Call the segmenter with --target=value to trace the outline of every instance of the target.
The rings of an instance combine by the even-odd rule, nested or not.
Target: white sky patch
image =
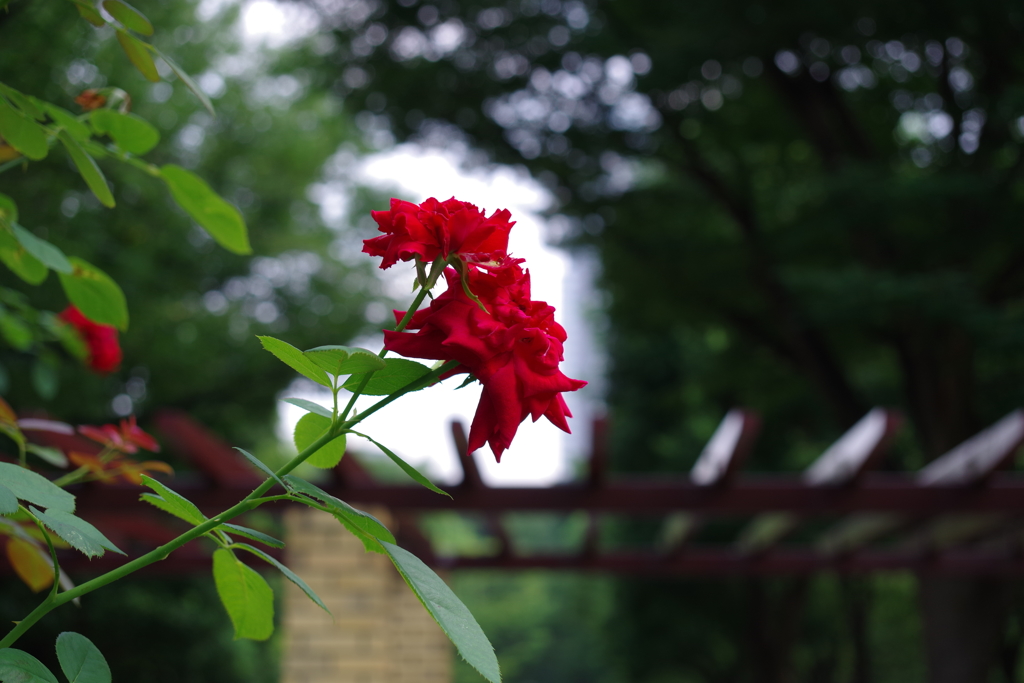
[[[242,4],[240,15],[240,28],[242,36],[247,43],[263,43],[272,48],[280,48],[291,42],[310,36],[317,30],[320,24],[318,15],[312,8],[300,3],[281,3],[270,0],[250,0]],[[205,2],[218,2],[218,0],[205,0]]]
[[[566,254],[545,244],[542,220],[537,214],[549,205],[550,197],[542,185],[509,167],[468,172],[460,168],[458,153],[424,149],[413,144],[404,144],[388,151],[370,156],[361,162],[353,180],[396,192],[399,198],[418,203],[432,196],[442,201],[452,196],[487,210],[508,209],[516,223],[510,235],[510,253],[524,259],[531,272],[532,298],[546,301],[558,309],[560,322],[565,317],[563,283],[569,271],[570,260]],[[469,429],[481,391],[478,383],[456,390],[463,378],[457,376],[439,386],[405,397],[365,421],[359,428],[392,449],[404,459],[448,484],[457,483],[461,476],[451,437],[450,421],[459,419]],[[576,400],[576,394],[566,394],[566,400],[579,417],[569,420],[575,435],[563,440],[563,433],[543,418],[534,424],[529,419],[521,424],[511,448],[503,454],[501,464],[496,463],[487,446],[474,454],[485,481],[494,485],[547,485],[570,478],[569,452],[575,454],[589,450],[591,410]],[[410,292],[413,270],[400,263],[381,275],[393,281],[395,291]],[[281,436],[287,439],[304,411],[283,402],[279,406]],[[310,383],[297,383],[286,396],[297,396],[329,405],[330,393],[317,393]],[[373,445],[355,436],[348,443],[355,450],[369,453],[377,450]],[[381,336],[357,342],[374,351],[380,350]],[[365,397],[359,400],[358,407],[370,406],[375,398]],[[565,355],[572,354],[572,330]]]

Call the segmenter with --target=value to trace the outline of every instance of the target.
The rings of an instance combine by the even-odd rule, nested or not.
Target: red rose
[[[475,206],[452,198],[443,202],[431,198],[419,205],[392,198],[390,210],[370,212],[384,235],[364,241],[363,253],[384,257],[380,266],[384,270],[399,261],[408,261],[417,256],[426,264],[439,257],[446,259],[452,254],[458,254],[463,260],[471,263],[491,261],[506,255],[509,232],[515,223],[509,221],[510,213],[506,210],[495,211],[489,218]]]
[[[572,417],[560,393],[585,387],[586,382],[569,378],[559,370],[566,333],[554,319],[554,308],[543,302],[530,300],[530,275],[519,266],[520,260],[506,259],[501,263],[486,269],[467,266],[467,286],[486,308],[486,312],[465,293],[459,274],[451,267],[444,272],[449,289],[432,301],[429,307],[416,312],[407,328],[416,333],[385,331],[385,348],[405,356],[459,362],[460,366],[451,373],[469,372],[481,382],[483,389],[469,435],[469,450],[473,451],[488,443],[499,462],[503,451],[509,447],[520,423],[530,416],[536,421],[542,414],[563,431],[570,431],[565,417]],[[405,314],[395,311],[399,319]]]
[[[75,327],[85,342],[89,353],[88,363],[91,368],[98,373],[104,374],[112,372],[118,368],[122,359],[122,354],[118,341],[118,332],[114,327],[97,323],[87,318],[73,305],[69,305],[58,317]]]

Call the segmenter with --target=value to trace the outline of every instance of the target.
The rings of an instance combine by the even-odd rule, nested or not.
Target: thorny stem
[[[358,416],[346,421],[336,417],[330,429],[278,470],[275,477],[270,477],[237,504],[158,548],[103,575],[56,595],[51,593],[47,598],[13,628],[0,642],[0,649],[10,647],[30,628],[53,609],[109,584],[153,563],[167,558],[172,552],[188,542],[204,535],[231,519],[254,509],[268,500],[262,497],[279,479],[292,471],[322,447],[346,430],[405,394],[431,384],[456,364],[453,360],[417,379],[376,403]],[[274,495],[274,499],[282,498]]]

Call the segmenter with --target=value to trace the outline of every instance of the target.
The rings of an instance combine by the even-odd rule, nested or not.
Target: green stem
[[[396,326],[394,331],[401,332],[405,329],[446,266],[448,262],[438,259],[432,265],[430,273],[426,281],[420,288],[410,307]],[[367,373],[353,393],[340,416],[340,421],[345,421],[353,408],[355,403],[367,386],[375,371]],[[380,358],[384,358],[389,351],[385,348],[378,354]]]
[[[53,609],[111,583],[166,557],[186,543],[202,536],[227,521],[258,507],[265,500],[261,497],[276,483],[275,478],[269,478],[236,505],[156,549],[107,573],[55,596],[51,595],[15,626],[0,642],[0,649],[10,647],[30,628]],[[456,361],[450,361],[379,401],[355,418],[344,422],[337,422],[323,435],[275,472],[277,480],[291,472],[314,453],[344,431],[409,392],[417,390],[431,383],[441,375],[457,365]]]
[[[425,375],[410,383],[398,391],[384,398],[362,412],[355,418],[341,423],[340,430],[347,430],[367,417],[378,411],[407,393],[418,390],[430,385],[442,375],[458,366],[458,361],[447,362]]]

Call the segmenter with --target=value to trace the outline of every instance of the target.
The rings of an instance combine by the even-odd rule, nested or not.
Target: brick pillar
[[[294,505],[285,514],[287,564],[319,595],[334,615],[334,620],[291,583],[286,581],[282,625],[285,640],[282,662],[282,683],[450,683],[452,676],[452,652],[448,641],[385,556],[365,552],[361,543],[328,514]],[[388,526],[391,520],[387,509],[368,510]]]

